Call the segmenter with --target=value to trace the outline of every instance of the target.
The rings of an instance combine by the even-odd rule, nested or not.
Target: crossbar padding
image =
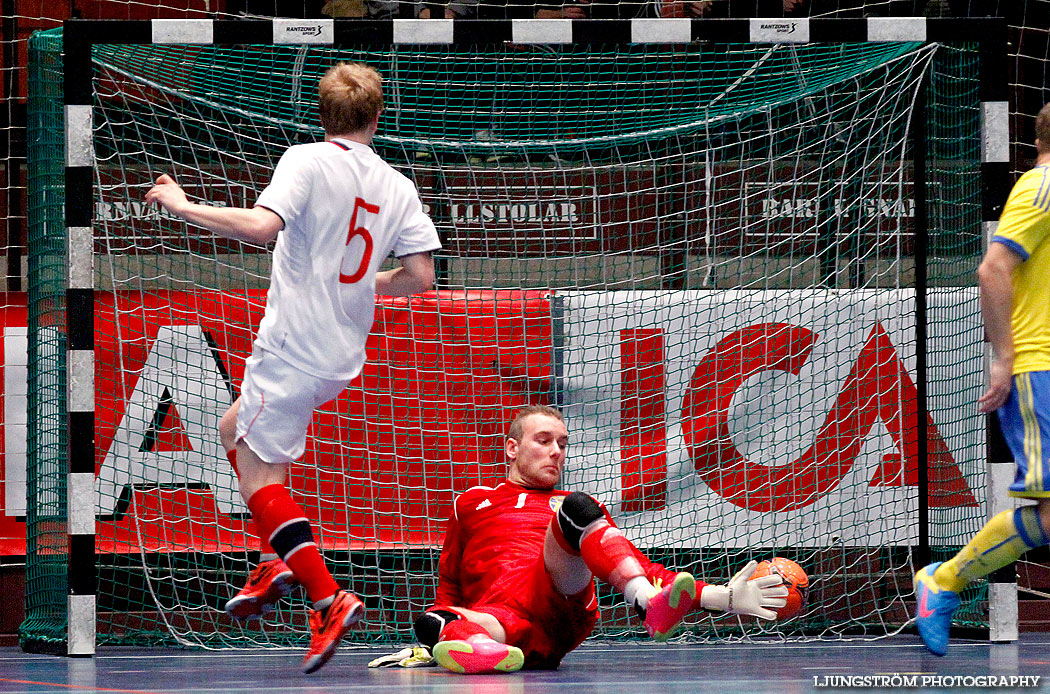
[[[214,25],[212,20],[198,19],[154,19],[152,23],[152,42],[158,44],[210,44],[214,42]]]
[[[1010,162],[1009,110],[1008,101],[992,101],[981,103],[981,121],[982,163],[1006,163]]]
[[[690,19],[674,18],[644,18],[631,21],[631,40],[635,43],[686,43],[691,41],[692,25]]]
[[[867,20],[867,39],[871,42],[906,42],[910,41],[923,42],[927,41],[927,26],[925,18],[919,17],[872,17]]]
[[[567,44],[573,42],[573,27],[572,20],[560,19],[525,19],[512,21],[512,41],[516,43],[529,44]]]

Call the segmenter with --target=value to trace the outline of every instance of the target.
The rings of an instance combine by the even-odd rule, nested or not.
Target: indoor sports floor
[[[1004,645],[954,639],[947,658],[930,656],[913,635],[870,642],[839,642],[808,644],[657,645],[646,643],[588,643],[567,657],[558,671],[484,676],[459,676],[438,668],[412,669],[367,669],[366,662],[393,649],[344,647],[321,671],[309,676],[299,673],[300,651],[229,651],[211,652],[150,649],[103,649],[96,657],[71,659],[23,653],[15,648],[0,649],[0,694],[70,694],[78,692],[213,694],[351,693],[468,694],[584,693],[617,694],[648,694],[764,692],[791,693],[828,690],[836,677],[855,676],[853,688],[864,688],[864,676],[887,675],[976,677],[1021,675],[1042,677],[1037,687],[988,689],[960,686],[951,687],[964,691],[1050,691],[1050,634],[1023,634],[1020,643]],[[911,691],[937,689],[928,685]]]

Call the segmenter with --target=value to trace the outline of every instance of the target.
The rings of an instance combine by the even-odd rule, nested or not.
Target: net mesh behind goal
[[[504,429],[517,407],[551,401],[564,408],[572,440],[563,486],[598,495],[630,538],[653,558],[718,583],[752,557],[789,556],[811,575],[809,605],[795,620],[768,625],[694,614],[687,630],[693,638],[879,636],[898,631],[907,619],[911,548],[918,540],[919,411],[916,390],[916,219],[929,222],[928,364],[931,545],[949,547],[981,525],[984,434],[964,411],[982,385],[981,336],[971,271],[980,247],[978,104],[974,46],[890,43],[860,44],[523,45],[336,49],[318,47],[98,46],[94,49],[94,198],[98,627],[100,643],[178,643],[215,647],[301,643],[308,632],[299,595],[250,629],[231,626],[221,606],[243,583],[257,546],[216,433],[219,418],[234,398],[265,302],[269,250],[220,239],[146,206],[142,198],[158,173],[171,173],[197,201],[250,207],[286,146],[322,138],[315,107],[316,79],[336,60],[366,61],[384,74],[387,103],[375,149],[414,181],[442,236],[440,291],[407,300],[380,300],[365,373],[314,418],[304,459],[293,465],[290,486],[308,513],[337,579],[363,598],[369,610],[356,640],[409,641],[412,618],[433,600],[438,549],[452,497],[471,486],[501,481]],[[62,510],[41,500],[60,491],[60,447],[41,446],[35,457],[31,543],[41,546]],[[60,33],[33,39],[39,132],[62,127],[55,101]],[[37,257],[37,304],[46,315],[56,276],[46,271],[64,232],[45,216]],[[60,207],[62,160],[41,146],[31,172],[45,209]],[[927,206],[917,210],[912,147],[916,104],[926,109]],[[604,586],[599,635],[638,636],[638,623]],[[38,380],[62,361],[62,335],[41,330],[35,338]],[[51,639],[54,606],[31,607],[23,639]],[[62,594],[59,552],[53,579],[36,573],[41,596]],[[38,412],[61,410],[62,388],[41,391]],[[973,625],[982,621],[976,589],[959,616]]]

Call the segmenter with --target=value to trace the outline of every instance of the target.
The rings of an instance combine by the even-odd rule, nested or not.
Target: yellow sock
[[[971,582],[1015,561],[1028,550],[1048,544],[1048,538],[1039,521],[1037,507],[1026,506],[1013,511],[1004,511],[993,517],[970,541],[958,554],[938,567],[933,576],[937,584],[950,591],[958,592]]]

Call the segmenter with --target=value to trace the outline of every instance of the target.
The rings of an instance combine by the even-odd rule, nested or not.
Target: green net
[[[978,69],[977,53],[960,46],[944,46],[931,80],[928,127],[930,167],[930,229],[928,270],[932,301],[927,320],[931,335],[938,336],[929,351],[930,411],[947,441],[966,441],[965,447],[973,453],[967,474],[975,483],[976,500],[984,505],[986,493],[983,461],[984,429],[975,419],[972,404],[982,391],[983,381],[981,356],[974,350],[984,339],[979,313],[974,313],[976,270],[982,250],[980,196],[974,184],[980,177],[980,143],[971,137],[957,137],[957,133],[974,133],[980,130],[977,82],[970,78]],[[948,560],[970,537],[963,528],[977,529],[984,523],[983,505],[979,508],[933,502],[929,521],[933,561]],[[964,626],[986,626],[986,584],[979,582],[966,589],[959,618]],[[969,305],[952,307],[937,302],[937,298],[955,294],[966,287]],[[952,382],[952,373],[967,373],[964,385]],[[931,476],[937,476],[939,457],[930,457]]]
[[[425,54],[379,51],[342,52],[319,49],[300,51],[279,46],[250,46],[212,53],[191,46],[166,48],[161,56],[152,46],[106,46],[98,51],[101,59],[146,81],[179,89],[184,96],[201,99],[232,112],[245,112],[318,134],[317,80],[337,60],[355,60],[376,66],[388,81],[385,133],[400,140],[432,140],[444,147],[474,140],[477,131],[490,129],[504,139],[534,143],[550,140],[580,140],[575,147],[592,145],[590,138],[638,139],[664,128],[688,129],[734,117],[761,102],[768,108],[822,92],[908,53],[909,44],[888,43],[875,45],[739,46],[723,51],[700,45],[673,51],[640,45],[617,48],[570,46],[521,45],[508,50],[498,46],[480,46],[471,51],[431,48]]]
[[[24,648],[65,651],[68,548],[67,543],[65,400],[66,394],[64,312],[66,277],[64,210],[64,143],[64,121],[60,97],[62,85],[61,35],[36,34],[30,44],[29,128],[35,135],[28,146],[28,215],[33,221],[28,234],[29,260],[28,346],[29,354],[27,490],[27,538],[26,619],[19,633]]]
[[[410,641],[412,618],[433,600],[438,549],[452,496],[472,486],[501,481],[505,424],[522,404],[553,401],[563,407],[573,442],[563,485],[602,498],[628,536],[653,558],[719,583],[749,559],[783,555],[805,566],[811,580],[808,604],[795,619],[769,624],[694,614],[686,631],[694,639],[879,637],[899,631],[907,618],[918,502],[914,227],[917,214],[928,218],[930,540],[936,549],[952,547],[982,524],[983,433],[968,409],[981,385],[981,335],[972,271],[981,248],[978,107],[975,47],[895,43],[775,45],[705,43],[685,46],[499,46],[349,49],[315,47],[97,46],[94,53],[97,499],[100,643],[175,643],[210,647],[299,645],[307,636],[302,597],[295,595],[261,624],[237,628],[221,612],[257,557],[253,531],[217,435],[218,420],[234,397],[263,307],[270,260],[267,249],[220,239],[143,205],[143,196],[159,173],[170,173],[197,201],[250,207],[286,146],[321,138],[315,107],[317,78],[336,60],[365,61],[383,72],[387,103],[375,149],[413,180],[442,235],[440,292],[414,299],[380,301],[366,369],[343,396],[319,410],[290,483],[338,580],[363,598],[369,610],[355,640]],[[41,134],[60,142],[58,34],[33,39]],[[927,79],[927,209],[916,209],[911,158],[912,116]],[[44,639],[63,587],[42,559],[29,573],[52,602],[30,611],[23,637]],[[602,586],[599,635],[633,637],[643,633],[618,598]],[[36,179],[60,206],[61,147],[41,148]],[[965,623],[982,623],[978,591],[960,614]],[[60,248],[61,228],[42,222],[38,235]],[[46,480],[55,456],[37,460],[29,476]],[[55,354],[35,370],[38,379],[62,366]],[[47,520],[31,522],[32,537],[46,534]]]

